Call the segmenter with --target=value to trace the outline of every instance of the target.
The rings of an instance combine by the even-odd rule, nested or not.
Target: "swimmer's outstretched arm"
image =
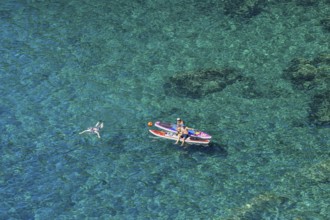
[[[85,132],[90,132],[89,128],[88,130],[85,130],[79,133],[80,134],[87,133]]]

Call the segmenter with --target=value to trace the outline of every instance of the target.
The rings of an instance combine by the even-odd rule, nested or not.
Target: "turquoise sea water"
[[[297,57],[312,58],[320,53],[329,53],[330,34],[320,24],[320,20],[330,15],[330,3],[325,0],[307,6],[295,1],[268,1],[258,15],[250,17],[231,16],[223,10],[225,1],[195,1],[191,0],[171,1],[80,1],[5,0],[0,2],[0,93],[1,164],[0,175],[0,219],[300,219],[330,219],[330,161],[329,156],[330,128],[315,126],[308,121],[311,99],[310,93],[297,89],[281,76],[291,60]],[[204,69],[220,69],[227,66],[238,69],[243,76],[255,78],[258,97],[249,97],[243,83],[239,82],[227,86],[224,90],[197,99],[165,95],[164,85],[172,75]],[[148,134],[147,121],[173,121],[181,116],[189,126],[201,129],[213,135],[213,144],[208,147],[193,146],[184,150],[170,141],[155,139]],[[100,139],[92,135],[78,135],[79,132],[94,124],[101,119],[106,123]]]

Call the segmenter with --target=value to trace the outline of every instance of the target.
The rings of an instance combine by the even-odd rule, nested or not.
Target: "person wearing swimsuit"
[[[80,134],[87,133],[85,132],[92,133],[93,133],[97,135],[99,139],[100,137],[101,139],[100,132],[100,131],[103,127],[104,126],[103,121],[99,120],[101,121],[98,121],[94,127],[90,127],[87,129],[79,133]]]
[[[182,137],[182,142],[181,146],[184,146],[185,142],[185,140],[189,138],[190,137],[189,133],[189,129],[192,129],[190,128],[189,128],[183,125],[182,127],[178,127],[178,131],[177,136],[178,134],[177,138],[178,136],[177,142],[176,140],[175,145],[176,143],[177,145],[180,140]]]

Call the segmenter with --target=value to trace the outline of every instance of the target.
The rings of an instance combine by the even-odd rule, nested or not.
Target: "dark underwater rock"
[[[322,53],[324,54],[320,54],[314,58],[312,62],[313,64],[314,65],[318,67],[323,66],[330,66],[330,54],[328,54]]]
[[[310,107],[311,111],[309,117],[310,122],[315,125],[320,126],[326,126],[330,125],[330,59],[330,54],[324,54],[320,54],[311,60],[306,59],[302,58],[297,58],[292,60],[288,68],[283,71],[283,78],[290,80],[293,85],[298,89],[308,91],[312,97]]]
[[[308,89],[313,86],[313,82],[317,74],[317,68],[313,65],[312,65],[311,61],[303,58],[294,58],[290,63],[289,67],[286,69],[284,71],[283,77],[289,80],[294,84],[296,88],[301,89]]]
[[[327,90],[326,92],[319,94],[314,95],[312,102],[310,105],[311,111],[310,118],[311,122],[317,125],[325,126],[330,125],[330,90]]]
[[[290,80],[293,85],[298,89],[304,90],[308,90],[322,87],[325,88],[330,86],[330,54],[320,54],[312,60],[301,58],[296,58],[291,61],[287,69],[283,70],[283,78]]]
[[[237,73],[237,71],[231,68],[225,68],[223,69],[213,69],[201,70],[193,72],[185,73],[180,73],[170,77],[163,87],[166,95],[170,95],[182,97],[196,98],[196,99],[212,93],[222,91],[225,87],[234,83],[243,77]]]
[[[296,4],[302,6],[306,7],[307,6],[311,6],[315,5],[320,1],[318,0],[296,0]]]
[[[321,26],[322,24],[323,29],[329,32],[330,32],[330,17],[323,19],[320,21]]]
[[[257,15],[261,12],[263,7],[266,2],[265,0],[228,0],[224,2],[224,13],[232,17],[249,18],[253,17]]]

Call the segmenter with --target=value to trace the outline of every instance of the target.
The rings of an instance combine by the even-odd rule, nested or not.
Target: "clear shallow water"
[[[329,52],[329,35],[319,25],[319,18],[329,14],[329,4],[320,4],[307,8],[294,4],[269,4],[265,11],[247,22],[239,21],[223,15],[221,6],[189,1],[144,3],[134,2],[85,2],[77,1],[49,3],[36,1],[6,1],[1,4],[1,23],[0,98],[1,132],[0,219],[239,219],[329,219],[329,151],[330,141],[329,128],[316,128],[308,124],[309,94],[293,89],[291,84],[281,78],[282,71],[293,57],[311,57],[321,52]],[[253,99],[244,98],[243,84],[236,83],[219,92],[208,95],[202,99],[179,98],[165,95],[163,85],[169,77],[178,73],[206,68],[221,68],[227,65],[237,68],[245,75],[257,78],[257,88],[264,93],[262,97]],[[193,127],[198,127],[213,135],[215,144],[208,148],[194,147],[184,150],[168,141],[162,141],[149,137],[146,122],[157,120],[172,121],[181,116]],[[79,136],[80,132],[100,119],[106,121],[101,140],[89,135]],[[270,95],[275,89],[278,93],[276,97]]]

